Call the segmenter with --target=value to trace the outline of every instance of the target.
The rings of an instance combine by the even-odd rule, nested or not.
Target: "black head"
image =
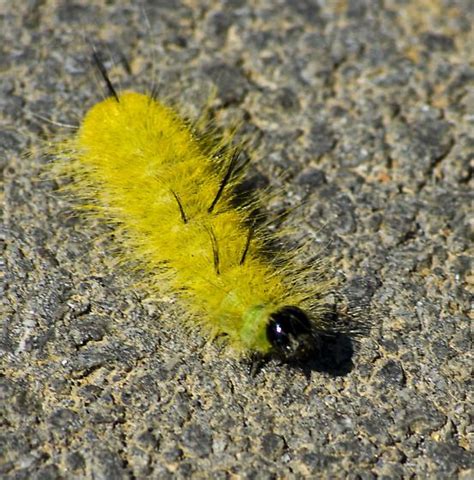
[[[317,338],[312,328],[309,318],[300,308],[293,306],[286,306],[271,314],[269,323],[267,327],[267,337],[273,348],[273,352],[287,360],[293,360],[302,359],[315,349]]]

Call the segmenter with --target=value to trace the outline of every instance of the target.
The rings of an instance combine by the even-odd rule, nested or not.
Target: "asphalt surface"
[[[3,281],[0,349],[0,477],[8,479],[275,478],[473,478],[468,385],[472,363],[469,312],[472,290],[472,161],[474,157],[473,3],[467,0],[369,1],[172,1],[144,2],[144,8],[124,2],[4,1],[0,1],[0,160],[4,190],[2,240]],[[174,100],[189,116],[196,116],[215,87],[214,113],[220,126],[239,119],[255,146],[248,180],[254,188],[266,186],[276,193],[269,207],[270,216],[297,206],[285,221],[297,239],[311,238],[309,257],[323,256],[344,282],[340,291],[349,309],[368,330],[355,340],[343,335],[326,340],[321,358],[296,367],[269,362],[252,378],[247,364],[182,324],[182,316],[173,298],[156,298],[136,287],[134,275],[117,265],[105,228],[72,215],[70,205],[57,194],[57,183],[40,178],[41,167],[50,160],[39,151],[44,141],[65,130],[39,117],[76,126],[87,109],[103,97],[103,85],[90,64],[91,42],[104,57],[112,79],[122,87],[146,91],[156,82],[161,96]]]

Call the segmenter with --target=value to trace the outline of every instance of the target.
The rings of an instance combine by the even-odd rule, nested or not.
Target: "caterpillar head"
[[[271,314],[266,333],[267,337],[273,348],[274,354],[287,360],[296,360],[304,358],[311,352],[315,350],[317,338],[312,328],[309,318],[300,308],[293,306],[286,306]]]

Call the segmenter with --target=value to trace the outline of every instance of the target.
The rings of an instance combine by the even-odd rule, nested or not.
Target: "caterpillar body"
[[[160,294],[170,292],[179,298],[188,322],[197,326],[212,337],[225,337],[232,348],[241,354],[274,355],[286,359],[300,358],[315,350],[322,327],[323,298],[332,283],[319,278],[317,285],[308,283],[306,273],[320,270],[318,265],[300,267],[294,264],[292,252],[281,252],[277,261],[265,252],[269,236],[252,223],[252,207],[236,203],[235,187],[242,181],[242,174],[237,167],[238,149],[230,145],[229,135],[222,140],[217,139],[210,128],[202,136],[172,108],[159,101],[155,96],[127,91],[117,92],[111,82],[103,65],[99,63],[99,68],[111,94],[89,110],[74,135],[55,144],[56,171],[72,179],[68,187],[79,200],[79,205],[110,225],[115,238],[121,245],[121,255],[144,271],[148,286]]]

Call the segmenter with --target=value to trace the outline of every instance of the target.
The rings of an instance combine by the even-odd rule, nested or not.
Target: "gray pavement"
[[[324,478],[472,478],[472,452],[470,448],[469,387],[472,363],[469,312],[472,295],[472,162],[474,155],[473,3],[469,1],[254,1],[144,1],[148,22],[139,6],[124,2],[4,1],[0,1],[0,152],[4,189],[2,238],[4,271],[0,364],[0,477],[8,479],[71,479],[214,478],[221,479]],[[72,215],[70,206],[56,194],[56,183],[39,178],[40,167],[49,160],[36,147],[62,129],[36,117],[41,115],[57,122],[77,124],[86,110],[103,96],[103,85],[89,62],[91,41],[109,61],[110,76],[123,87],[146,91],[156,81],[161,95],[183,105],[186,115],[195,116],[216,86],[215,114],[221,126],[240,118],[256,149],[249,174],[250,183],[280,192],[268,207],[275,216],[285,208],[298,206],[285,222],[298,239],[312,238],[308,261],[316,254],[326,257],[336,274],[347,279],[342,289],[351,307],[370,330],[352,343],[328,339],[326,363],[297,367],[268,362],[255,378],[248,376],[246,364],[181,324],[181,315],[172,298],[155,298],[135,287],[136,277],[117,266],[105,228]]]

